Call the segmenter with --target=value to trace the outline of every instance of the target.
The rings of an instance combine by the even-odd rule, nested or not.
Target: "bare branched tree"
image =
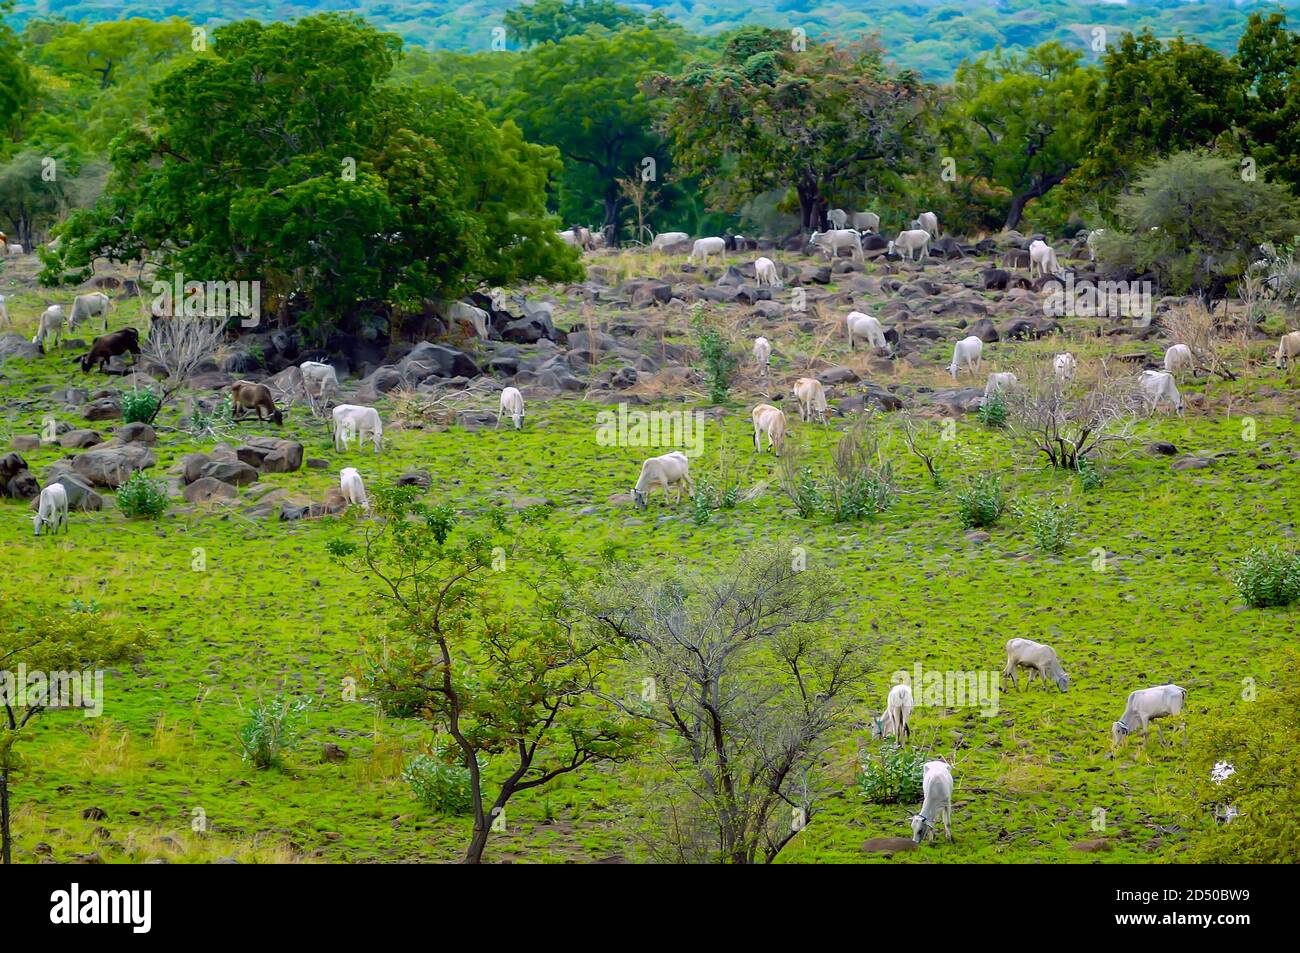
[[[1116,445],[1126,445],[1135,439],[1136,412],[1141,399],[1131,375],[1113,374],[1105,360],[1095,367],[1095,374],[1087,374],[1085,366],[1071,385],[1063,386],[1054,374],[1050,361],[1041,361],[1018,372],[1019,386],[1002,391],[1008,410],[1008,425],[1013,434],[1046,457],[1051,466],[1066,469],[1079,469],[1081,459],[1096,457]]]
[[[829,637],[824,628],[836,605],[834,580],[818,570],[804,568],[799,547],[773,546],[759,550],[719,576],[682,578],[679,566],[670,571],[631,572],[595,596],[591,610],[596,625],[625,645],[629,663],[644,670],[654,690],[634,702],[620,702],[626,711],[671,733],[679,743],[666,750],[667,763],[680,785],[665,828],[667,854],[677,860],[734,863],[771,862],[815,814],[818,794],[825,781],[817,776],[833,730],[840,725],[867,672],[865,647]]]
[[[1193,303],[1186,306],[1172,309],[1161,317],[1161,323],[1174,342],[1184,344],[1191,350],[1197,371],[1205,371],[1228,381],[1236,380],[1236,375],[1232,368],[1230,358],[1235,353],[1240,353],[1243,343],[1244,330],[1217,319],[1203,304]]]
[[[190,379],[203,363],[211,359],[224,339],[224,320],[202,317],[171,317],[154,319],[148,337],[142,349],[143,357],[162,369],[166,374],[159,402],[149,422],[153,422],[162,408]]]

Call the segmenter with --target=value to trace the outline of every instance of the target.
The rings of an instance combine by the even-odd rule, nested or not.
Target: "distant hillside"
[[[1087,49],[1095,26],[1117,33],[1147,27],[1163,38],[1181,33],[1227,53],[1233,49],[1250,11],[1300,7],[1300,0],[1287,0],[1281,4],[1239,0],[901,0],[649,0],[623,3],[631,7],[662,12],[691,30],[705,33],[726,30],[746,23],[805,29],[810,36],[825,34],[853,37],[877,31],[894,61],[916,68],[932,81],[948,78],[961,60],[1001,46],[1022,49],[1053,38]],[[160,18],[176,14],[199,24],[215,24],[241,18],[288,19],[318,11],[355,11],[417,43],[433,48],[490,50],[493,28],[518,0],[409,0],[297,0],[290,2],[251,0],[17,0],[16,22],[43,12],[73,19],[105,20],[133,16]]]

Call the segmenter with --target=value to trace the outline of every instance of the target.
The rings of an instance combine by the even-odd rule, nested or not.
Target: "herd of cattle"
[[[812,233],[807,249],[835,259],[843,250],[861,259],[864,247],[910,258],[926,256],[941,233],[937,216],[925,211],[889,242],[877,235],[880,221],[874,213],[831,210],[827,216],[833,228]],[[96,338],[80,363],[86,373],[117,355],[142,353],[135,328],[107,331],[112,299],[100,292],[77,295],[68,314],[60,305],[51,305],[40,317],[33,344],[57,343],[64,333],[101,316],[105,333]],[[1187,692],[1177,685],[1162,685],[1132,692],[1111,733],[1116,744],[1134,731],[1148,736],[1150,725],[1184,710]],[[915,842],[931,839],[940,823],[951,840],[952,766],[940,758],[923,765],[923,804],[910,821]],[[694,490],[687,456],[677,450],[644,460],[630,495],[636,508],[646,509],[653,490],[676,491],[676,502]],[[1030,675],[1065,692],[1070,681],[1052,647],[1020,638],[1009,640],[1003,677],[1018,689],[1017,670],[1028,668]],[[1164,352],[1164,370],[1144,370],[1139,382],[1152,412],[1164,403],[1179,413],[1184,408],[1175,378],[1196,368],[1194,356],[1187,344],[1175,343]],[[354,440],[381,453],[384,427],[376,407],[336,402],[331,410],[335,450],[346,452]],[[692,240],[683,232],[659,234],[650,245],[651,252],[683,252],[689,247],[688,262],[704,264],[730,250],[758,248],[752,240],[733,235]],[[281,425],[284,416],[267,384],[242,379],[229,386],[232,414],[237,418],[253,412],[260,421]],[[909,738],[914,699],[906,684],[892,687],[880,716],[873,718],[872,734],[902,743]],[[780,453],[788,430],[785,412],[770,403],[759,403],[750,411],[754,451]],[[333,365],[306,360],[300,364],[304,391],[314,412],[321,412],[340,396],[339,381]],[[33,521],[37,532],[67,530],[68,500],[63,486],[55,482],[41,490]],[[892,346],[878,318],[853,310],[843,318],[851,351],[861,342],[883,356]],[[803,376],[790,389],[803,422],[825,422],[829,405],[821,381]],[[948,369],[952,377],[980,374],[984,342],[973,334],[956,342]],[[1031,278],[1061,273],[1055,250],[1038,238],[1028,246],[1027,261]],[[369,512],[370,504],[360,472],[353,466],[341,469],[338,484],[347,503]],[[507,417],[518,430],[526,419],[523,394],[509,385],[500,392],[496,427]],[[753,261],[756,283],[775,288],[783,287],[776,261],[761,255]],[[1276,356],[1278,366],[1300,360],[1300,331],[1282,336]],[[560,233],[564,240],[586,251],[601,246],[600,236],[577,226]],[[758,374],[768,376],[773,342],[762,336],[753,339],[752,355]],[[1079,363],[1071,352],[1062,352],[1053,359],[1052,372],[1062,384],[1072,381]],[[983,391],[986,399],[1019,383],[1014,372],[989,372]],[[0,296],[0,321],[8,322],[4,299]],[[1097,232],[1085,239],[1091,258]]]

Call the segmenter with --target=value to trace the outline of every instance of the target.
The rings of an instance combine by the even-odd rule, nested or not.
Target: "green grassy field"
[[[1270,368],[1234,384],[1194,382],[1189,390],[1210,392],[1201,411],[1139,423],[1143,440],[1106,466],[1104,487],[1085,493],[1072,476],[1047,472],[1007,435],[961,419],[944,470],[952,481],[988,468],[1000,472],[1012,500],[1069,498],[1081,517],[1076,534],[1061,557],[1037,552],[1025,527],[1009,513],[984,544],[967,540],[948,490],[935,489],[899,441],[890,442],[903,487],[898,503],[874,522],[839,526],[800,520],[777,488],[772,457],[751,456],[747,402],[710,421],[696,476],[730,453],[747,488],[767,482],[755,498],[701,526],[656,498],[647,514],[610,499],[632,485],[644,450],[598,446],[595,402],[564,398],[531,404],[525,431],[390,429],[384,455],[335,453],[324,424],[295,411],[284,430],[330,466],[264,478],[294,495],[319,499],[344,465],[357,466],[371,487],[418,466],[434,475],[429,498],[471,513],[540,496],[556,507],[552,520],[574,553],[592,558],[611,542],[635,558],[699,567],[724,564],[760,540],[789,540],[842,583],[843,607],[834,625],[842,637],[876,644],[878,657],[862,716],[881,705],[895,669],[1000,671],[1005,640],[1019,635],[1053,644],[1073,679],[1070,692],[1004,693],[992,717],[977,708],[916,709],[913,738],[924,750],[955,759],[954,842],[903,855],[899,862],[1174,860],[1187,822],[1174,808],[1182,749],[1134,744],[1113,756],[1108,732],[1130,690],[1170,681],[1189,689],[1188,731],[1209,706],[1233,702],[1246,678],[1268,684],[1271,650],[1294,642],[1300,610],[1246,610],[1228,577],[1233,563],[1252,545],[1293,536],[1296,522],[1295,417],[1284,401],[1257,396],[1286,382]],[[74,514],[68,536],[33,538],[28,509],[10,500],[0,506],[7,596],[56,604],[79,599],[141,621],[158,643],[134,668],[109,672],[103,718],[48,712],[24,749],[29,765],[14,783],[17,861],[98,859],[393,861],[454,860],[468,841],[468,820],[427,816],[399,776],[403,761],[432,743],[429,728],[378,716],[373,706],[343,700],[342,680],[355,671],[360,640],[381,631],[363,582],[330,564],[325,542],[355,529],[356,516],[290,523],[246,518],[240,505],[190,508],[181,501],[159,522],[124,520],[109,501],[99,514]],[[507,832],[492,836],[487,859],[535,862],[641,856],[638,834],[653,805],[654,748],[639,764],[591,770],[513,800]],[[857,759],[867,733],[856,729],[840,736],[825,769],[836,793],[784,853],[782,862],[859,861],[863,839],[908,833],[903,807],[868,806],[857,794]],[[281,691],[313,698],[308,733],[283,770],[258,771],[242,761],[237,736],[251,698]],[[8,437],[40,429],[42,388],[73,379],[69,365],[51,355],[40,362],[8,361],[0,381]],[[1142,446],[1155,438],[1174,442],[1183,453],[1220,454],[1207,468],[1177,471]],[[792,412],[792,439],[823,455],[845,423],[801,425]],[[157,476],[195,447],[184,433],[162,431]],[[63,452],[49,447],[25,455],[37,475]],[[321,746],[331,741],[349,753],[346,763],[321,763]],[[1072,843],[1104,839],[1105,852],[1071,850]],[[1255,440],[1243,440],[1244,415],[1255,419]],[[81,817],[92,806],[107,812],[102,820]],[[208,832],[190,832],[200,811]],[[887,443],[896,425],[882,418]]]

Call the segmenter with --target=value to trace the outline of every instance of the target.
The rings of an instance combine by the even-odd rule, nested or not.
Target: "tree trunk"
[[[463,863],[468,864],[480,864],[484,853],[490,832],[490,823],[476,823],[472,839],[465,856]]]
[[[618,220],[619,202],[620,197],[615,184],[612,182],[607,186],[603,201],[605,218],[601,230],[617,229]]]
[[[1042,176],[1035,181],[1033,185],[1023,192],[1015,195],[1012,200],[1004,226],[1004,230],[1012,230],[1017,228],[1020,223],[1025,207],[1030,200],[1041,197],[1064,180],[1069,170],[1065,172]]]
[[[9,792],[9,768],[0,769],[0,864],[7,865],[11,864],[11,838]]]

